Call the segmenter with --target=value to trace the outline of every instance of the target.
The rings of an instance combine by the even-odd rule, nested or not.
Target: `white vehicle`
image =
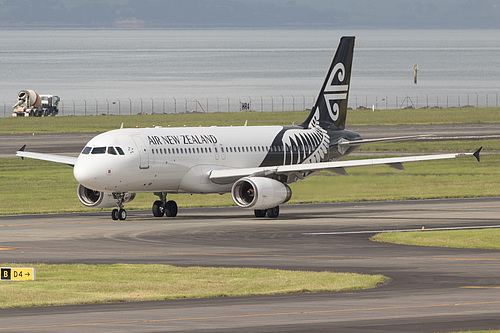
[[[234,201],[240,207],[254,210],[254,216],[276,218],[279,214],[279,206],[289,200],[292,194],[289,184],[313,175],[321,170],[344,174],[347,167],[353,167],[384,164],[397,169],[402,169],[402,163],[451,158],[474,155],[479,160],[479,150],[473,154],[465,153],[342,161],[338,161],[363,144],[377,142],[407,140],[414,137],[401,137],[365,140],[357,133],[345,130],[350,77],[355,37],[342,37],[316,101],[307,119],[299,126],[264,126],[169,128],[122,128],[103,133],[90,140],[77,158],[23,151],[25,147],[17,152],[18,156],[74,165],[74,175],[79,184],[77,192],[81,202],[88,207],[116,207],[112,212],[112,218],[124,220],[127,214],[122,205],[133,199],[136,192],[152,192],[160,198],[152,206],[153,215],[157,217],[166,216],[173,217],[177,215],[177,204],[173,201],[167,201],[167,193],[231,193]]]

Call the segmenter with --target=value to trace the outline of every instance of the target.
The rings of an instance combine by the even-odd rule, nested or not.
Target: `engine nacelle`
[[[113,195],[113,193],[109,192],[102,192],[90,189],[80,184],[77,189],[77,194],[79,199],[82,204],[88,207],[97,208],[109,208],[116,207],[117,203],[117,199]],[[123,204],[131,201],[135,198],[136,193],[125,193]]]
[[[249,208],[257,210],[263,210],[275,207],[286,202],[291,198],[292,192],[289,186],[276,180],[263,177],[244,177],[234,183],[231,191],[234,202],[239,206],[243,208]]]

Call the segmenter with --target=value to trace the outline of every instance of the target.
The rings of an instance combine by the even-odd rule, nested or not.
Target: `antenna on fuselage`
[[[246,120],[244,126],[247,126],[248,120]]]
[[[124,123],[122,121],[120,128],[120,129],[124,129],[123,128]]]

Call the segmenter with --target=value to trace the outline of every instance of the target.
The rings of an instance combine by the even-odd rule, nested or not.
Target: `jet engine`
[[[112,193],[108,192],[102,192],[90,189],[80,184],[78,185],[77,191],[78,197],[82,204],[88,207],[97,208],[111,208],[117,206],[117,200]],[[132,201],[135,197],[135,193],[125,193],[123,204]]]
[[[289,186],[274,179],[262,177],[244,177],[234,183],[231,191],[234,202],[239,206],[243,208],[251,208],[257,210],[263,210],[275,207],[288,201],[291,197],[292,193]]]

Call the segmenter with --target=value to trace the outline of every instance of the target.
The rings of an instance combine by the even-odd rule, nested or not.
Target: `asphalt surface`
[[[297,205],[283,205],[278,219],[259,219],[252,217],[252,212],[233,207],[219,208],[180,209],[177,218],[153,218],[150,211],[130,211],[127,221],[111,221],[109,212],[12,216],[0,216],[0,254],[2,262],[31,263],[149,263],[235,267],[255,267],[383,274],[391,278],[389,282],[372,290],[323,293],[129,303],[8,309],[0,310],[0,332],[87,332],[91,330],[111,332],[446,332],[459,330],[500,329],[500,250],[442,248],[406,246],[371,242],[368,237],[380,231],[466,227],[500,226],[500,198],[463,199]]]
[[[430,125],[408,125],[386,126],[348,126],[348,129],[359,133],[365,138],[373,138],[427,134],[431,134],[435,136],[419,139],[420,141],[461,140],[477,140],[500,139],[500,130],[498,124],[432,124]],[[82,150],[86,143],[98,133],[32,133],[28,134],[0,135],[0,157],[14,157],[16,151],[24,145],[27,144],[26,150],[44,153],[57,153],[76,156]]]

